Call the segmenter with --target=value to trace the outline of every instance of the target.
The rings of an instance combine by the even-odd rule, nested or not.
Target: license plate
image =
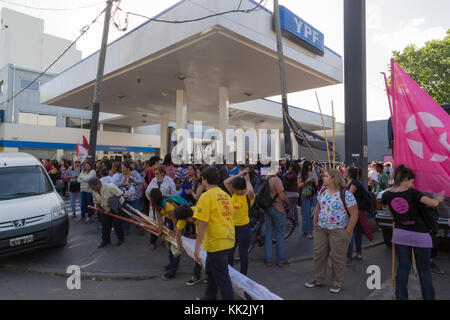
[[[20,237],[12,239],[10,239],[10,247],[13,247],[22,245],[30,243],[34,241],[34,239],[33,235],[28,235],[26,236]]]

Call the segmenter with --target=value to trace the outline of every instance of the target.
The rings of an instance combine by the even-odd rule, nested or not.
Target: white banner
[[[229,265],[229,272],[234,292],[244,299],[249,300],[283,300],[282,298],[268,290],[268,289],[252,280],[239,272]],[[182,237],[182,244],[187,253],[190,257],[194,258],[195,244],[195,240],[184,237]],[[201,264],[205,270],[206,256],[206,252],[201,249],[200,254]]]

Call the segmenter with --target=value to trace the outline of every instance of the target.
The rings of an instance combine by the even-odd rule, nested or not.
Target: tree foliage
[[[410,45],[405,48],[402,53],[393,50],[393,56],[396,61],[437,103],[441,105],[450,103],[450,28],[446,37],[442,40],[435,40],[427,42],[424,47],[418,49],[415,45]]]

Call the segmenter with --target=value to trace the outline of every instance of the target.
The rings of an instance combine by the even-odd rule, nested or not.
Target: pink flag
[[[397,166],[401,164],[412,169],[416,175],[415,186],[420,191],[432,193],[440,193],[450,198],[450,147],[449,143],[450,133],[450,115],[438,104],[392,59],[391,68],[393,107],[394,147],[394,159]]]

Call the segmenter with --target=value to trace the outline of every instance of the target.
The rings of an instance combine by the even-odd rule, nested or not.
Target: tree
[[[450,28],[446,37],[442,40],[435,40],[427,42],[424,47],[418,49],[415,45],[410,45],[405,48],[402,53],[393,50],[393,56],[396,61],[437,103],[441,105],[450,103]]]

